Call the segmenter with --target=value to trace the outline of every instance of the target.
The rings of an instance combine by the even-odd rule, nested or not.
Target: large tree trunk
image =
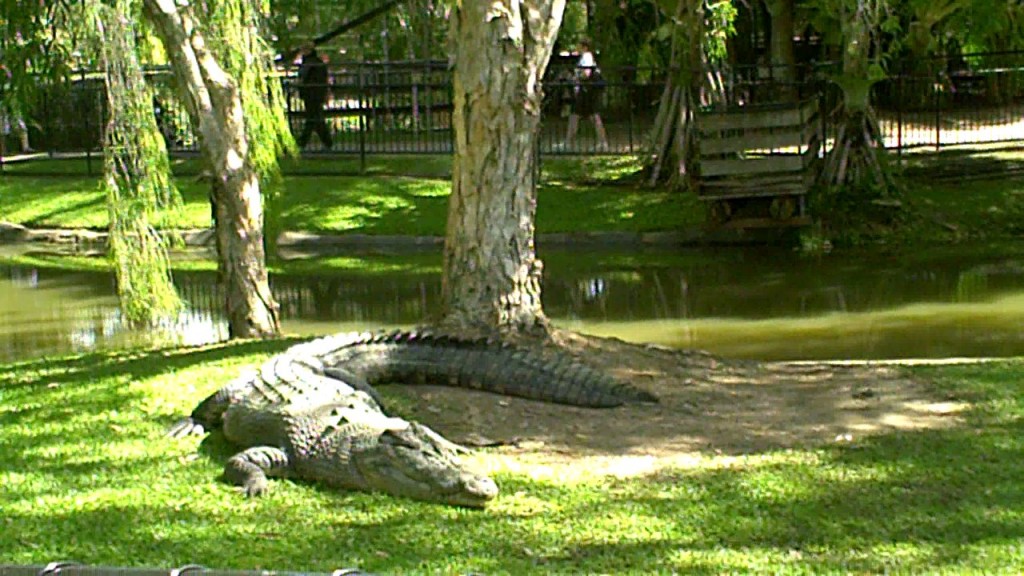
[[[536,258],[534,243],[534,220],[536,208],[536,140],[542,105],[541,78],[548,63],[564,9],[565,0],[463,0],[451,17],[451,35],[454,64],[454,111],[455,153],[444,257],[442,326],[470,333],[547,334],[547,325],[540,299],[541,262]]]
[[[270,291],[265,263],[262,202],[258,177],[249,160],[249,148],[238,87],[213,58],[202,35],[196,29],[191,10],[173,0],[145,0],[146,12],[165,47],[191,116],[197,124],[204,156],[213,174],[213,191],[216,208],[216,229],[220,276],[226,296],[226,307],[230,336],[236,338],[273,336],[279,333],[278,307]]]

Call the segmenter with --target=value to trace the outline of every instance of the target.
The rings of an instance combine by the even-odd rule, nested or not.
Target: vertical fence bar
[[[91,128],[89,119],[91,114],[87,113],[84,114],[85,130],[86,163],[87,175],[91,176],[93,175],[92,164],[92,155]],[[80,79],[84,91],[86,86],[86,77],[84,67],[80,69]],[[89,94],[88,89],[85,94]],[[91,99],[95,102],[95,98]]]
[[[933,85],[932,91],[934,95],[934,110],[935,132],[935,150],[939,151],[941,147],[941,115],[940,104],[941,94],[939,88],[939,78],[936,78]]]
[[[627,91],[627,105],[629,110],[628,127],[628,149],[630,154],[634,154],[634,134],[635,112],[636,83],[637,73],[636,69],[632,67],[632,81],[625,87]]]
[[[903,157],[903,74],[896,77],[896,103],[897,153],[898,165],[902,167]]]
[[[360,62],[357,66],[358,113],[359,148],[360,164],[360,170],[362,174],[366,172],[367,155],[366,146],[366,131],[367,127],[366,116],[367,112],[366,108],[365,87],[362,63]]]
[[[47,151],[51,157],[54,152],[54,136],[52,131],[52,127],[50,109],[50,98],[51,96],[49,86],[47,86],[47,89],[43,91],[42,100],[43,115],[44,119],[43,130],[46,135],[46,145]]]

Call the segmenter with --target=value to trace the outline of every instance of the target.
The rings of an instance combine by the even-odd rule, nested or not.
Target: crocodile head
[[[359,453],[355,460],[362,478],[370,489],[421,500],[468,507],[483,507],[498,494],[498,487],[491,478],[473,472],[464,467],[455,457],[449,444],[445,444],[442,438],[425,427],[415,423],[410,423],[406,428],[385,430],[373,448]]]

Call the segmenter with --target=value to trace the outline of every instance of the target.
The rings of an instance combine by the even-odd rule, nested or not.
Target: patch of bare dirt
[[[733,456],[838,442],[854,442],[863,436],[887,431],[938,428],[957,424],[964,404],[934,396],[925,383],[907,377],[898,367],[871,364],[847,365],[824,363],[766,363],[723,359],[706,353],[632,344],[617,340],[559,332],[559,343],[588,363],[604,368],[630,383],[658,395],[660,403],[605,409],[578,408],[460,389],[429,387],[406,387],[417,401],[410,417],[422,421],[454,441],[473,446],[501,446],[486,453],[494,466],[514,469],[525,463],[616,475],[647,474],[667,465],[688,466],[711,456]]]

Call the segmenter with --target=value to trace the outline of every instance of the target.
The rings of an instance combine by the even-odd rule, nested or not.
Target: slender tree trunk
[[[145,0],[146,13],[163,43],[193,119],[197,124],[204,156],[213,173],[213,194],[217,210],[216,229],[220,276],[226,296],[226,310],[231,338],[274,336],[279,333],[278,307],[270,291],[265,263],[262,201],[258,177],[250,161],[242,106],[237,85],[224,71],[212,56],[203,37],[196,28],[191,9],[173,0]]]
[[[794,0],[766,0],[765,5],[771,17],[770,61],[772,66],[772,79],[780,83],[778,97],[782,101],[794,100],[797,94],[795,89],[796,75],[795,66],[796,62],[793,44],[794,28]]]
[[[832,79],[842,91],[842,103],[836,114],[836,121],[840,129],[825,162],[821,177],[832,195],[856,193],[863,197],[867,194],[887,196],[896,192],[893,179],[883,162],[886,152],[877,120],[870,103],[870,88],[884,76],[872,74],[874,32],[888,11],[887,0],[853,0],[847,10],[843,10],[841,21],[845,46],[842,63],[842,74]]]
[[[704,13],[702,1],[680,0],[674,18],[670,71],[661,99],[649,148],[647,168],[649,186],[655,186],[667,175],[671,184],[684,188],[692,187],[698,142],[695,123],[701,88],[705,78],[702,42]]]
[[[454,112],[455,152],[444,256],[442,326],[471,333],[547,334],[547,321],[543,313],[540,296],[541,262],[535,257],[534,220],[536,209],[536,140],[542,104],[541,78],[548,63],[564,10],[565,0],[463,0],[452,15],[451,36],[454,61]]]

